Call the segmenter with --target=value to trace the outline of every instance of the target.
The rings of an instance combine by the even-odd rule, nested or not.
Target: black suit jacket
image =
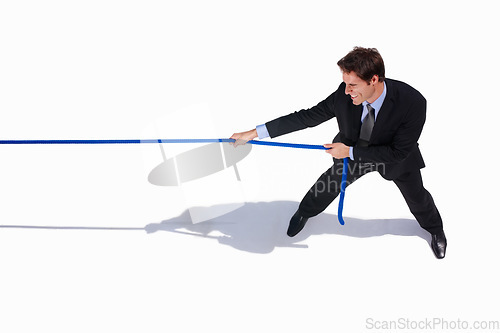
[[[345,83],[341,83],[337,90],[317,105],[309,109],[304,109],[265,123],[271,138],[317,125],[335,117],[338,123],[339,131],[332,142],[341,142],[349,146],[354,146],[353,153],[356,162],[371,162],[376,164],[377,169],[385,179],[395,179],[405,172],[423,168],[425,165],[417,143],[424,125],[426,116],[426,100],[418,91],[407,84],[396,80],[386,79],[387,94],[376,120],[368,147],[356,147],[361,125],[362,105],[354,105],[349,95],[345,95]]]

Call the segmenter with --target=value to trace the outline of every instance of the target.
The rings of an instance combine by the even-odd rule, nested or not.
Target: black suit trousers
[[[424,188],[420,170],[416,169],[411,171],[407,172],[393,180],[401,192],[410,210],[422,228],[433,234],[443,229],[442,220],[432,197],[430,193]],[[334,164],[320,176],[316,182],[305,195],[299,206],[299,210],[302,216],[307,217],[313,217],[324,211],[340,193],[340,188],[342,176],[343,160],[334,159]],[[360,163],[349,160],[348,170],[346,184],[348,186],[358,179],[370,172],[377,170],[376,165],[369,163]]]

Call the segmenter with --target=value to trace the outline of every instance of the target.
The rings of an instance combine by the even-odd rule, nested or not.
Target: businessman
[[[338,62],[343,81],[335,92],[315,106],[309,109],[304,109],[275,119],[246,132],[236,133],[231,136],[239,144],[257,138],[275,137],[318,125],[333,118],[337,120],[339,131],[332,143],[324,145],[334,161],[333,165],[322,175],[305,195],[290,222],[287,233],[291,238],[299,233],[309,219],[324,211],[327,207],[339,194],[342,174],[342,159],[349,158],[347,186],[369,172],[378,171],[382,177],[395,183],[401,192],[412,213],[422,228],[432,234],[431,247],[438,260],[445,257],[447,242],[443,229],[442,219],[430,193],[424,188],[420,171],[425,165],[418,146],[418,141],[424,125],[426,116],[426,100],[419,92],[406,83],[386,78],[383,60],[377,49],[356,47]]]

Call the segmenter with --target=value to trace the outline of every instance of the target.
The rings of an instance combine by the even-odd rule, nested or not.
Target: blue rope
[[[327,150],[330,148],[325,148],[324,146],[320,145],[299,144],[285,143],[279,142],[261,141],[255,140],[251,140],[247,142],[249,143],[259,145],[275,146],[292,148],[309,149]]]
[[[202,143],[225,142],[231,143],[236,141],[233,139],[148,139],[144,140],[136,139],[126,139],[124,140],[0,140],[0,144],[8,145],[7,144],[13,145],[16,144],[22,145],[35,144],[134,144],[157,143]],[[326,150],[328,149],[321,145],[298,144],[252,140],[251,140],[247,143],[258,145],[276,146],[283,147],[309,149],[315,149]]]
[[[345,194],[346,184],[348,164],[348,158],[344,158],[343,161],[343,167],[341,185],[341,189],[338,208],[338,219],[340,224],[343,225],[345,224],[342,214]]]
[[[20,144],[24,145],[33,144],[131,144],[154,143],[200,143],[223,142],[234,142],[234,139],[148,139],[144,140],[136,139],[126,139],[124,140],[0,140],[0,144]]]
[[[126,139],[124,140],[0,140],[0,145],[20,145],[43,144],[135,144],[158,143],[196,143],[235,142],[235,139],[149,139],[145,140],[135,139]],[[329,150],[321,145],[298,144],[255,140],[251,140],[246,143],[257,145],[261,145],[282,147],[306,149]],[[347,172],[348,158],[344,158],[340,197],[338,209],[338,217],[340,225],[344,225],[344,221],[342,215],[343,205],[345,193]]]

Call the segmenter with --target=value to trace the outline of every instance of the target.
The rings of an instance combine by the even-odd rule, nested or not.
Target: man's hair
[[[354,47],[354,49],[341,59],[339,60],[337,64],[343,72],[348,73],[353,72],[360,78],[368,83],[369,83],[373,76],[377,75],[380,82],[383,82],[385,78],[385,69],[383,60],[380,54],[376,48],[372,48]]]

